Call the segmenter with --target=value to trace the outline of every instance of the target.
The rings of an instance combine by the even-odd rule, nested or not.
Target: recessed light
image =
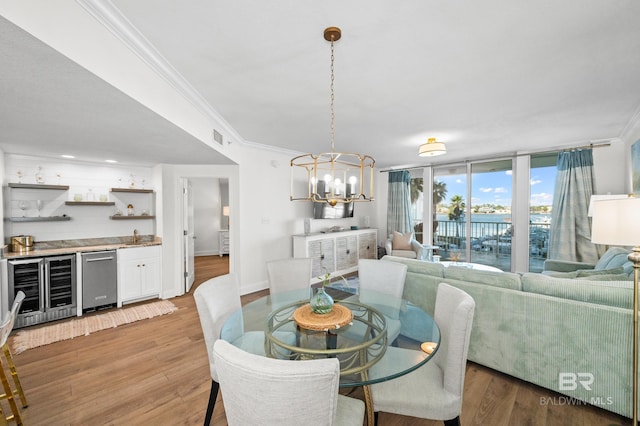
[[[66,155],[61,155],[61,157],[69,159],[73,159],[76,157],[72,155],[68,155],[64,154]]]
[[[117,161],[115,160],[105,160],[105,162],[110,163],[117,163]]]

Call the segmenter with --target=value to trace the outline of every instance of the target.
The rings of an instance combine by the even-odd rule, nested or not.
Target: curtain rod
[[[588,145],[566,148],[558,148],[551,150],[529,151],[512,154],[516,156],[535,154],[566,152],[584,149],[608,147],[612,144],[609,141],[604,143],[592,143]],[[426,167],[446,167],[456,165],[462,165],[467,163],[472,160],[463,160],[458,162],[434,164],[418,165],[405,167],[391,168],[385,169],[378,171],[381,173],[395,171],[422,169]],[[504,159],[509,157],[509,155],[503,156],[505,157],[493,158],[496,160]],[[490,160],[490,158],[479,158],[478,161]]]

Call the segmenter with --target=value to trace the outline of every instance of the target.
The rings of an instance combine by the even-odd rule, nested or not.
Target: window
[[[552,206],[557,169],[557,153],[549,154],[532,155],[530,161],[530,185],[529,210],[529,272],[539,272],[543,270],[543,264],[548,254],[548,246],[550,230]]]

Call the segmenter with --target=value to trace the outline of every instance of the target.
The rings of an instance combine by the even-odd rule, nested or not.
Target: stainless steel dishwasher
[[[117,259],[115,250],[105,251],[82,253],[82,307],[83,311],[92,310],[103,307],[115,306],[117,302]]]

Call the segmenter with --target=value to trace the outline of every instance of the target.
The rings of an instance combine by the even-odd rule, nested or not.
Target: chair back
[[[438,350],[431,362],[435,362],[444,373],[444,386],[446,390],[462,398],[468,350],[475,308],[475,302],[471,296],[462,290],[445,283],[439,283],[436,297],[434,319],[440,330],[441,341]]]
[[[228,425],[233,426],[242,426],[255,424],[287,426],[310,425],[335,425],[337,411],[339,378],[339,360],[334,358],[299,361],[295,362],[264,357],[246,352],[222,340],[218,340],[214,345],[214,354]]]
[[[267,262],[267,270],[270,293],[272,295],[288,291],[309,289],[311,281],[312,262],[312,258],[286,258]]]
[[[23,291],[19,291],[16,295],[14,299],[10,313],[11,317],[11,325],[10,327],[12,331],[18,313],[25,298],[25,294]]]
[[[233,273],[213,278],[199,285],[194,292],[194,296],[208,354],[212,379],[217,381],[217,375],[213,359],[213,345],[221,336],[221,329],[226,320],[232,315],[238,315],[238,321],[233,327],[226,329],[229,335],[224,337],[232,341],[241,336],[243,332],[240,295],[237,280]]]
[[[365,291],[361,296],[360,300],[364,303],[379,307],[381,303],[392,310],[382,312],[387,316],[394,319],[398,319],[404,287],[407,270],[407,265],[397,262],[384,260],[366,259],[360,259],[358,265],[359,288],[365,290],[372,290],[383,294],[392,295],[394,299],[383,298],[377,301],[375,296],[367,295]]]

